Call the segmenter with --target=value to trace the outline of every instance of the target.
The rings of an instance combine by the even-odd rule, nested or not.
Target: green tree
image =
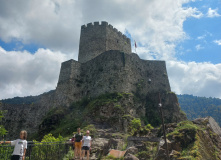
[[[4,116],[5,111],[0,110],[0,137],[1,137],[7,134],[7,131],[1,123],[2,123],[2,119]],[[1,101],[0,104],[1,106]]]

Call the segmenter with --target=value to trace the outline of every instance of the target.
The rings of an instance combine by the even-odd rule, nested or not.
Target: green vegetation
[[[148,100],[146,104],[145,108],[146,106],[146,110],[145,121],[143,122],[149,123],[153,126],[156,127],[160,125],[161,123],[160,114],[159,116],[159,112],[160,111],[156,110],[156,106],[155,106],[154,102],[153,102],[149,100],[149,102]]]
[[[158,142],[143,142],[143,144],[145,148],[143,151],[138,152],[135,156],[139,158],[140,159],[145,159],[152,160],[154,159],[157,152]]]
[[[109,155],[105,157],[100,158],[103,160],[123,160],[124,158],[125,157],[119,158],[115,158],[114,156],[110,155]]]
[[[179,152],[177,152],[177,154],[179,158],[177,159],[183,159],[200,160],[204,158],[205,159],[217,159],[218,153],[218,149],[213,145],[214,146],[209,145],[212,143],[211,140],[212,139],[216,140],[216,135],[212,134],[207,135],[209,130],[207,130],[206,125],[207,124],[203,124],[201,125],[205,125],[205,127],[198,127],[200,126],[194,124],[190,121],[183,121],[178,124],[174,131],[168,134],[167,133],[167,138],[180,144],[181,149],[183,150]]]
[[[72,133],[77,130],[78,127],[83,128],[85,128],[82,132],[86,131],[87,129],[91,131],[91,135],[94,136],[96,135],[95,128],[93,125],[89,125],[89,119],[86,118],[93,118],[93,120],[97,120],[101,122],[105,122],[114,123],[120,118],[116,116],[113,116],[108,118],[99,114],[101,113],[97,111],[102,107],[100,106],[109,105],[109,104],[112,106],[115,113],[119,113],[119,115],[123,115],[124,114],[124,110],[123,106],[120,105],[119,102],[122,98],[127,98],[132,94],[128,93],[108,93],[102,95],[95,98],[92,98],[86,97],[79,101],[75,102],[70,105],[70,107],[60,107],[54,108],[50,111],[48,113],[45,117],[40,126],[41,126],[39,133],[35,137],[39,136],[38,137],[42,138],[41,135],[45,135],[46,134],[51,133],[56,136],[61,135],[66,137],[67,136],[72,136]]]
[[[195,134],[197,130],[198,129],[200,128],[196,125],[192,123],[194,122],[188,121],[183,121],[179,123],[178,124],[174,131],[168,134],[167,133],[167,137],[171,135],[180,137],[185,136],[182,134],[184,134],[183,130],[188,130],[188,131],[193,133]]]
[[[201,117],[205,117],[210,116],[214,118],[219,125],[221,125],[221,99],[215,98],[211,98],[200,97],[189,95],[183,94],[185,95],[177,95],[181,109],[187,114],[187,118],[191,120]]]
[[[49,134],[45,135],[41,141],[42,142],[59,142],[64,141],[64,138],[63,137],[59,135],[58,138],[54,137],[50,132]]]
[[[146,126],[142,126],[141,124],[141,120],[139,118],[135,118],[132,120],[131,121],[129,128],[130,134],[134,136],[138,135],[142,136],[143,135],[148,135],[146,134],[150,133],[151,129],[152,129],[154,128],[150,125],[152,124],[147,124]]]
[[[1,137],[7,134],[7,130],[5,129],[3,125],[0,125],[0,136]],[[1,124],[2,119],[4,116],[5,111],[0,110],[0,124]]]
[[[66,153],[68,154],[64,156],[63,160],[68,160],[73,159],[74,155],[74,150],[72,149],[70,149],[68,153]]]
[[[64,144],[60,144],[65,141],[63,137],[59,135],[58,138],[54,137],[50,132],[49,134],[45,135],[41,141],[41,143],[38,143],[40,142],[34,140],[33,143],[34,141],[35,146],[33,147],[32,148],[31,156],[37,158],[37,159],[46,160],[59,160],[60,155],[59,154],[60,151],[65,149],[64,146],[65,148]],[[45,142],[51,142],[46,144],[45,143]],[[25,159],[29,159],[28,157]],[[46,156],[49,155],[51,156]]]
[[[26,97],[17,97],[6,99],[0,100],[3,102],[1,103],[8,104],[32,104],[36,102],[40,99],[40,96],[28,96]]]
[[[11,154],[13,153],[14,147],[13,147],[8,144],[2,144],[0,145],[5,147],[0,147],[0,159],[2,160],[6,160],[11,159]]]

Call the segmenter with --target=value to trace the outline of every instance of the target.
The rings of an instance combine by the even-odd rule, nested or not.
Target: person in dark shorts
[[[76,160],[78,155],[79,156],[81,160],[81,151],[82,141],[83,135],[80,130],[80,127],[79,129],[78,127],[77,132],[75,135],[75,140],[74,138],[75,144],[75,152],[74,150],[75,154],[74,152],[75,158]]]
[[[90,135],[89,137],[90,132],[88,129],[86,132],[86,136],[83,136],[82,145],[83,143],[82,152],[82,159],[83,159],[85,155],[85,150],[87,153],[87,160],[89,160],[90,151],[91,147],[91,140],[92,140]]]
[[[7,144],[11,144],[11,146],[15,146],[14,149],[13,153],[11,157],[11,160],[25,160],[25,155],[27,148],[27,131],[24,130],[20,132],[20,139],[19,139],[12,141],[0,141],[0,144],[4,143]]]

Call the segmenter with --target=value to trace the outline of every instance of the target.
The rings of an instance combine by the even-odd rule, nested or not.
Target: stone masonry
[[[94,24],[90,23],[81,27],[81,32],[79,48],[79,54],[78,61],[82,63],[86,62],[94,58],[100,54],[106,51],[111,50],[118,50],[127,53],[131,53],[131,46],[130,39],[128,38],[111,25],[106,22],[102,22],[100,25],[99,22],[94,22]]]
[[[123,35],[106,22],[102,22],[100,26],[98,21],[93,24],[89,23],[86,28],[85,24],[81,27],[81,31],[79,53],[79,57],[78,61],[70,60],[62,63],[59,79],[56,90],[57,99],[56,103],[62,105],[67,105],[84,97],[95,97],[105,93],[116,92],[136,92],[138,89],[145,94],[149,92],[170,91],[170,86],[167,74],[165,61],[158,61],[144,60],[140,59],[138,55],[134,53],[131,53],[130,39]]]
[[[44,117],[52,108],[60,106],[68,106],[72,103],[86,97],[95,97],[105,93],[122,92],[134,93],[138,92],[144,95],[148,95],[150,93],[163,91],[170,92],[170,86],[167,74],[165,61],[141,60],[137,54],[131,52],[131,46],[130,39],[118,31],[106,22],[99,23],[95,22],[94,24],[90,23],[86,26],[82,25],[81,30],[79,53],[79,61],[72,60],[72,59],[62,63],[58,83],[56,89],[38,96],[38,100],[32,104],[20,104],[16,105],[12,104],[4,104],[0,105],[0,110],[7,110],[3,123],[9,133],[6,137],[16,138],[21,129],[26,129],[30,135],[37,132],[40,124],[44,118]]]

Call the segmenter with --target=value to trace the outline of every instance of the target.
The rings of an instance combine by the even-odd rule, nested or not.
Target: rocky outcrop
[[[17,138],[17,134],[23,129],[27,130],[30,136],[37,133],[42,136],[48,133],[52,130],[56,129],[56,126],[68,115],[72,113],[75,114],[71,116],[82,118],[77,112],[84,114],[84,121],[90,124],[93,124],[99,126],[96,128],[107,127],[112,128],[115,132],[118,131],[127,133],[130,125],[130,121],[135,118],[141,118],[143,123],[146,121],[156,126],[160,124],[161,122],[159,115],[158,100],[157,95],[160,93],[153,93],[146,96],[137,95],[139,93],[115,93],[105,94],[95,98],[90,99],[86,99],[86,104],[84,99],[79,102],[84,104],[78,108],[74,106],[64,107],[63,106],[57,107],[53,105],[53,101],[55,92],[51,91],[42,95],[40,95],[38,101],[31,104],[5,104],[3,103],[0,107],[1,110],[7,110],[3,122],[7,130],[9,131],[7,137],[12,139]],[[162,99],[164,115],[166,122],[178,122],[186,119],[185,115],[181,112],[177,102],[176,95],[172,93],[161,92]]]
[[[189,159],[196,159],[205,160],[212,159],[217,160],[221,159],[221,138],[219,135],[220,128],[216,124],[216,123],[213,118],[209,117],[205,118],[200,118],[193,121],[193,122],[189,121],[185,121],[181,122],[176,125],[166,125],[172,127],[166,130],[171,132],[167,134],[168,142],[168,147],[169,153],[171,158],[175,160],[177,159],[181,159],[185,157]],[[157,152],[156,160],[164,160],[166,156],[166,147],[164,141],[163,142],[159,144],[158,154]]]
[[[95,159],[94,160],[98,158],[100,156],[108,153],[109,148],[108,145],[109,140],[105,138],[97,138],[93,139],[93,141],[91,153],[91,159]]]
[[[221,129],[217,122],[211,117],[207,117],[205,118],[200,118],[193,120],[193,123],[200,125],[204,124],[208,124],[206,125],[211,128],[213,132],[220,136],[221,136]]]
[[[129,153],[130,154],[127,154],[124,158],[124,160],[139,160],[137,157]]]
[[[162,109],[165,123],[170,123],[174,122],[177,123],[184,120],[187,120],[186,115],[182,110],[181,112],[179,105],[177,97],[175,93],[171,92],[162,92],[164,91],[160,92],[150,93],[146,95],[146,116],[149,123],[154,126],[158,126],[161,125],[161,119],[159,115],[159,109],[158,105],[161,101],[162,107]]]
[[[6,136],[6,138],[14,139],[18,137],[21,130],[27,130],[28,134],[32,135],[38,132],[39,126],[41,122],[47,113],[54,107],[53,104],[54,91],[50,91],[50,92],[37,96],[37,100],[32,102],[26,103],[15,104],[7,103],[1,103],[0,106],[0,110],[2,110],[6,111],[6,112],[2,121],[8,133]],[[24,103],[25,102],[25,98],[20,99],[24,99]]]

